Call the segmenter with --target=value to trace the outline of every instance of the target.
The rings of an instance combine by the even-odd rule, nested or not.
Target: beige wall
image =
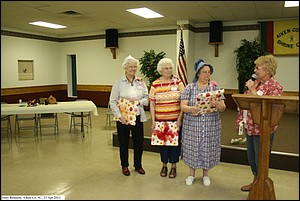
[[[174,34],[169,35],[162,35],[119,38],[119,47],[117,51],[116,59],[113,59],[110,50],[104,47],[105,39],[79,41],[75,42],[66,42],[62,43],[1,35],[1,88],[6,88],[28,86],[36,86],[58,84],[67,84],[67,77],[66,56],[70,54],[77,54],[77,64],[78,84],[103,85],[112,85],[118,77],[122,75],[124,71],[121,67],[124,58],[130,54],[138,59],[143,56],[144,50],[148,51],[153,48],[157,53],[163,50],[176,64],[178,51],[178,35]],[[223,40],[224,44],[219,46],[219,56],[215,58],[214,51],[214,46],[208,44],[209,38],[209,33],[197,33],[189,32],[188,36],[184,35],[186,42],[186,48],[188,60],[188,69],[189,81],[192,81],[194,75],[193,64],[196,59],[201,58],[214,66],[215,71],[211,78],[216,81],[221,88],[230,89],[237,89],[237,76],[235,68],[235,62],[236,56],[233,52],[235,48],[239,46],[242,39],[246,39],[251,40],[260,33],[257,29],[253,31],[234,31],[223,32]],[[299,55],[295,56],[284,56],[276,57],[278,60],[278,67],[276,79],[282,83],[285,91],[295,91],[299,92]],[[18,69],[17,62],[19,59],[24,60],[34,60],[34,80],[24,81],[18,81]]]

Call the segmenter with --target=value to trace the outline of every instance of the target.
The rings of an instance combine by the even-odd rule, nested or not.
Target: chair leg
[[[92,127],[91,114],[89,111],[89,116],[88,116],[90,127],[91,129]]]
[[[10,116],[8,116],[7,123],[7,130],[10,134],[10,136],[12,132],[11,123]]]
[[[42,131],[41,126],[42,128],[41,119],[41,114],[38,114],[38,127],[40,131],[40,135],[42,135]]]
[[[73,121],[73,117],[71,113],[70,124],[69,132],[71,133],[72,128],[73,124],[72,125]]]
[[[40,136],[42,136],[42,128],[45,127],[49,127],[54,129],[54,133],[55,135],[58,134],[59,129],[58,126],[58,117],[56,113],[55,113],[53,117],[52,116],[49,118],[43,118],[42,115],[43,114],[38,114],[37,121],[37,132],[39,129]],[[43,119],[45,120],[53,121],[53,124],[47,124],[43,126],[42,123],[43,123]]]
[[[84,118],[82,115],[80,121],[81,119],[81,124],[80,122],[81,126],[81,132],[83,132],[83,138],[84,136]],[[83,115],[83,114],[84,113],[80,114]]]
[[[19,121],[16,119],[18,119],[18,115],[16,115],[15,118],[15,136],[16,138],[18,134],[18,137],[20,137],[19,130]]]
[[[85,132],[89,132],[89,129],[92,129],[92,121],[91,114],[90,112],[85,114],[84,115],[82,111],[81,114],[72,113],[70,123],[70,134],[72,131],[72,129],[76,130],[76,126],[80,126],[80,132],[83,133],[83,138]],[[77,124],[76,120],[77,118],[79,122]]]
[[[5,124],[6,122],[6,126],[5,128],[1,126],[1,130],[4,129],[2,130],[6,129],[6,133],[9,141],[10,137],[11,139],[12,134],[11,123],[10,119],[10,115],[9,115],[2,118],[1,116],[1,125],[3,120],[3,122],[6,121]]]
[[[105,129],[109,128],[107,127],[111,128],[111,115],[108,114],[106,117],[106,125]]]
[[[19,135],[17,131],[17,116],[15,116],[15,126],[14,130],[15,136],[14,135],[15,139],[16,141],[17,139],[17,138]]]
[[[19,140],[21,136],[20,133],[21,128],[20,127],[20,121],[23,121],[23,119],[19,119],[19,117],[17,114],[15,117],[15,138],[17,138],[18,136]],[[33,129],[35,140],[38,139],[38,121],[37,114],[35,114],[33,120]],[[26,120],[25,118],[24,120]],[[24,129],[26,129],[25,127]]]
[[[73,117],[73,129],[77,128],[76,127],[76,119],[73,115],[72,119]]]
[[[59,133],[58,120],[57,114],[55,114],[55,133],[58,134]]]
[[[106,130],[107,130],[109,123],[110,115],[107,114],[106,116],[105,129]]]
[[[39,141],[38,132],[38,119],[37,114],[35,114],[34,121],[34,132],[35,138],[38,142]]]
[[[7,134],[8,139],[10,139],[12,134],[11,129],[10,115],[9,117],[8,115],[7,120],[7,124],[6,125],[7,129],[7,133],[8,135]]]

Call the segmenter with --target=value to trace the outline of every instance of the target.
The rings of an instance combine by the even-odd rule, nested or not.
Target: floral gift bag
[[[129,99],[120,98],[118,101],[118,106],[122,115],[123,116],[128,120],[129,124],[134,126],[136,123],[136,118],[138,110],[138,107],[139,101],[132,101],[134,102],[127,100]],[[114,120],[118,120],[115,116],[114,119]]]
[[[211,105],[211,101],[214,99],[221,99],[222,94],[224,94],[224,89],[220,90],[212,91],[209,92],[199,93],[196,98],[196,106],[200,108],[201,109],[199,113],[200,114],[208,113],[217,111],[217,108],[212,106]]]

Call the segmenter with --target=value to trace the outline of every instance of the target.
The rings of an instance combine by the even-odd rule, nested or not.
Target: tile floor
[[[115,126],[108,130],[104,130],[106,113],[106,108],[98,108],[99,116],[92,116],[93,127],[83,139],[79,129],[69,133],[69,116],[65,114],[59,114],[59,134],[56,138],[51,134],[42,137],[39,142],[35,141],[31,133],[23,133],[30,136],[28,138],[22,137],[19,144],[14,139],[9,143],[4,130],[1,134],[1,195],[63,195],[68,200],[168,200],[246,200],[249,193],[240,191],[240,187],[252,181],[252,177],[249,166],[226,163],[222,163],[210,170],[211,185],[207,187],[203,186],[201,179],[203,170],[197,170],[195,182],[192,186],[186,186],[185,181],[190,169],[181,161],[177,165],[177,177],[173,179],[159,177],[161,166],[159,153],[145,151],[143,155],[143,164],[146,174],[140,175],[132,169],[133,152],[130,148],[130,165],[131,175],[127,177],[122,174],[120,164],[118,147],[112,147],[112,134],[115,130]],[[299,173],[273,169],[269,169],[269,176],[274,183],[275,195],[277,200],[299,200]]]

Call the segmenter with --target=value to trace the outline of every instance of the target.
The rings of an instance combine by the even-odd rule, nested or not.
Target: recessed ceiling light
[[[130,9],[125,10],[127,11],[142,17],[147,19],[154,18],[159,18],[164,17],[164,16],[160,14],[145,7],[142,8]]]
[[[66,28],[66,26],[56,24],[44,22],[42,21],[38,21],[29,23],[30,24],[44,27],[51,28],[55,29]]]
[[[284,7],[297,7],[298,6],[299,8],[299,1],[285,1]]]

